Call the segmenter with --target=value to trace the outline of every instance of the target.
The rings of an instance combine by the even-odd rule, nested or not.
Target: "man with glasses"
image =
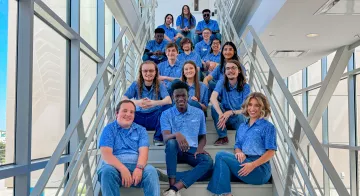
[[[154,32],[155,33],[154,38],[154,40],[150,40],[146,45],[145,50],[143,55],[142,60],[145,61],[149,60],[155,62],[156,64],[160,64],[159,63],[167,60],[165,53],[165,48],[168,43],[168,41],[164,40],[164,38],[165,30],[161,28],[156,28]]]
[[[195,35],[194,40],[194,44],[196,44],[200,41],[203,40],[202,33],[205,28],[207,28],[211,30],[212,34],[210,37],[211,41],[212,40],[216,37],[217,39],[221,40],[221,36],[218,24],[216,20],[211,20],[210,17],[211,11],[208,9],[204,9],[202,12],[204,21],[199,21],[196,27]]]

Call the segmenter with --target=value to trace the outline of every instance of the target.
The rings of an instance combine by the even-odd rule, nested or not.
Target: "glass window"
[[[114,42],[114,38],[113,37],[114,33],[113,26],[113,19],[111,11],[109,9],[105,3],[105,58],[106,58],[110,51]]]
[[[57,190],[64,176],[64,165],[57,165],[54,170],[49,179],[43,192],[43,193],[45,196],[56,195]],[[44,170],[42,169],[40,170],[32,171],[30,175],[30,188],[31,190],[35,186]],[[61,195],[63,190],[60,190],[60,194],[58,195]]]
[[[82,38],[86,41],[96,50],[97,48],[97,0],[81,0],[80,3],[80,34]]]
[[[5,196],[10,196],[14,195],[13,184],[13,177],[9,177],[11,178],[1,179],[0,180],[0,195]]]
[[[356,124],[357,126],[357,138],[358,146],[360,146],[360,75],[356,75],[356,98],[357,114]]]
[[[318,60],[318,61],[311,65],[307,68],[307,82],[308,86],[310,86],[317,83],[321,82],[321,60]]]
[[[324,187],[323,178],[323,166],[321,162],[316,154],[314,150],[310,145],[309,148],[309,164],[311,168],[312,172],[313,172],[316,179],[319,184],[319,185],[322,190],[322,192]],[[310,178],[313,185],[316,191],[318,191],[315,181],[311,174],[309,173]]]
[[[288,82],[288,86],[291,93],[298,90],[302,89],[302,70],[299,71],[294,74],[290,76],[289,75]]]
[[[15,112],[16,80],[17,34],[17,25],[7,25],[10,24],[17,24],[17,19],[18,1],[0,1],[0,36],[0,56],[0,119],[0,135],[1,155],[0,165],[12,163],[14,162],[15,132]]]
[[[349,144],[349,133],[348,110],[348,91],[347,84],[348,80],[344,79],[339,82],[332,97],[331,97],[330,101],[328,105],[328,123],[329,139],[329,143]]]
[[[293,111],[291,107],[290,106],[289,104],[289,125],[291,126],[291,130],[294,131],[296,116]],[[294,96],[294,98],[300,109],[302,112],[302,94],[301,94]]]
[[[360,47],[357,47],[355,50],[355,68],[360,68]]]
[[[336,51],[332,53],[327,56],[327,69],[328,71],[334,58],[336,53]],[[347,71],[347,66],[344,71],[345,74]]]
[[[66,128],[66,94],[67,76],[66,72],[67,62],[67,40],[38,18],[34,16],[34,33],[33,56],[33,87],[32,110],[32,159],[36,159],[51,156],[62,136]]]
[[[48,7],[60,17],[63,21],[67,22],[67,2],[69,1],[59,0],[42,0]]]
[[[319,91],[319,88],[312,90],[308,92],[308,111],[310,114],[310,111],[312,107],[316,97]],[[314,130],[318,140],[319,140],[321,144],[322,142],[322,118],[321,118],[315,130]]]
[[[329,150],[329,158],[335,168],[336,171],[339,176],[347,189],[350,191],[350,168],[349,155],[349,150],[331,148]],[[330,179],[330,195],[338,195]]]

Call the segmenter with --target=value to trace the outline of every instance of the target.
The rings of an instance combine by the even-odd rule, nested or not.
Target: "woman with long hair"
[[[214,120],[214,125],[217,131],[219,137],[213,145],[226,145],[228,142],[227,132],[227,128],[236,129],[246,120],[242,114],[241,106],[246,98],[250,93],[250,86],[246,83],[246,79],[241,69],[241,65],[239,61],[235,60],[229,60],[225,65],[225,79],[219,80],[211,96],[210,100],[212,104],[211,113]]]
[[[138,80],[132,83],[123,96],[122,100],[131,99],[135,103],[136,107],[136,113],[135,117],[134,122],[144,127],[148,130],[154,130],[155,128],[154,143],[156,145],[162,145],[162,140],[163,142],[160,126],[160,119],[161,113],[170,107],[172,102],[165,85],[160,82],[159,77],[159,73],[157,65],[151,61],[144,61],[140,66],[138,76]]]
[[[169,42],[175,42],[179,47],[179,44],[181,40],[184,36],[176,30],[177,29],[172,28],[174,24],[174,19],[172,14],[166,14],[165,18],[164,19],[164,24],[157,27],[157,28],[161,28],[165,30],[165,32],[164,39],[168,41]]]
[[[204,112],[207,110],[208,102],[208,88],[203,83],[198,80],[198,73],[196,64],[192,61],[186,61],[183,66],[182,72],[181,81],[186,82],[189,87],[189,96],[188,103],[192,106],[196,107],[203,110]]]
[[[184,5],[182,8],[182,10],[181,15],[178,16],[176,22],[177,29],[179,33],[180,33],[185,37],[187,37],[192,40],[193,44],[194,42],[193,37],[194,35],[196,23],[196,21],[195,17],[191,14],[190,9],[188,5]]]
[[[207,189],[214,194],[219,194],[226,196],[231,196],[231,188],[230,179],[233,177],[248,184],[260,185],[268,182],[271,176],[271,167],[269,162],[274,155],[277,149],[276,136],[276,130],[273,124],[267,120],[271,113],[269,102],[265,96],[259,92],[252,92],[247,98],[242,106],[242,113],[249,119],[244,123],[241,124],[237,130],[236,135],[234,149],[234,153],[221,151],[216,154],[215,160],[215,164],[212,178],[209,183]]]

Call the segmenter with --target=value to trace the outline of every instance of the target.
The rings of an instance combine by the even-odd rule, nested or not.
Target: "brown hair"
[[[177,51],[178,52],[179,52],[178,48],[176,44],[177,43],[168,43],[166,46],[165,50],[167,50],[169,48],[175,47]]]
[[[226,69],[226,64],[231,63],[235,64],[240,72],[237,78],[237,91],[240,92],[242,91],[244,86],[246,83],[246,78],[241,67],[241,63],[237,60],[230,60],[226,62],[225,67],[225,71]],[[230,91],[229,85],[229,80],[226,75],[225,73],[224,76],[224,86],[226,90],[226,91]]]
[[[136,107],[133,101],[131,100],[124,100],[120,101],[117,105],[115,109],[115,113],[118,114],[120,109],[121,105],[125,103],[131,103],[134,107],[135,110],[136,108]]]
[[[190,64],[193,65],[193,66],[195,70],[194,80],[195,90],[195,96],[200,102],[200,83],[198,79],[198,75],[197,68],[196,64],[193,61],[189,60],[191,61],[186,61],[183,65],[182,72],[181,81],[186,82],[187,80],[187,79],[184,73],[185,66],[186,64]]]
[[[142,73],[142,68],[144,64],[150,64],[154,65],[155,69],[155,76],[153,82],[154,90],[155,100],[159,99],[158,95],[160,90],[160,81],[158,80],[159,74],[157,65],[152,61],[145,61],[140,65],[137,83],[138,91],[139,93],[138,98],[141,99],[143,88],[144,81]]]
[[[188,38],[187,37],[183,38],[180,42],[180,48],[182,49],[184,44],[189,43],[191,44],[191,51],[193,48],[194,47],[192,41]]]
[[[248,96],[242,105],[242,112],[244,116],[249,117],[249,114],[247,110],[249,103],[251,99],[256,99],[260,105],[261,111],[261,117],[259,118],[266,118],[270,116],[271,114],[270,104],[269,103],[267,99],[264,94],[263,94],[259,92],[254,92],[248,95]]]

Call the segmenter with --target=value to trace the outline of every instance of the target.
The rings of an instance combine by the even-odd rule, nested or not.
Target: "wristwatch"
[[[144,170],[144,167],[146,167],[140,164],[137,164],[136,167],[137,168],[141,170]]]

